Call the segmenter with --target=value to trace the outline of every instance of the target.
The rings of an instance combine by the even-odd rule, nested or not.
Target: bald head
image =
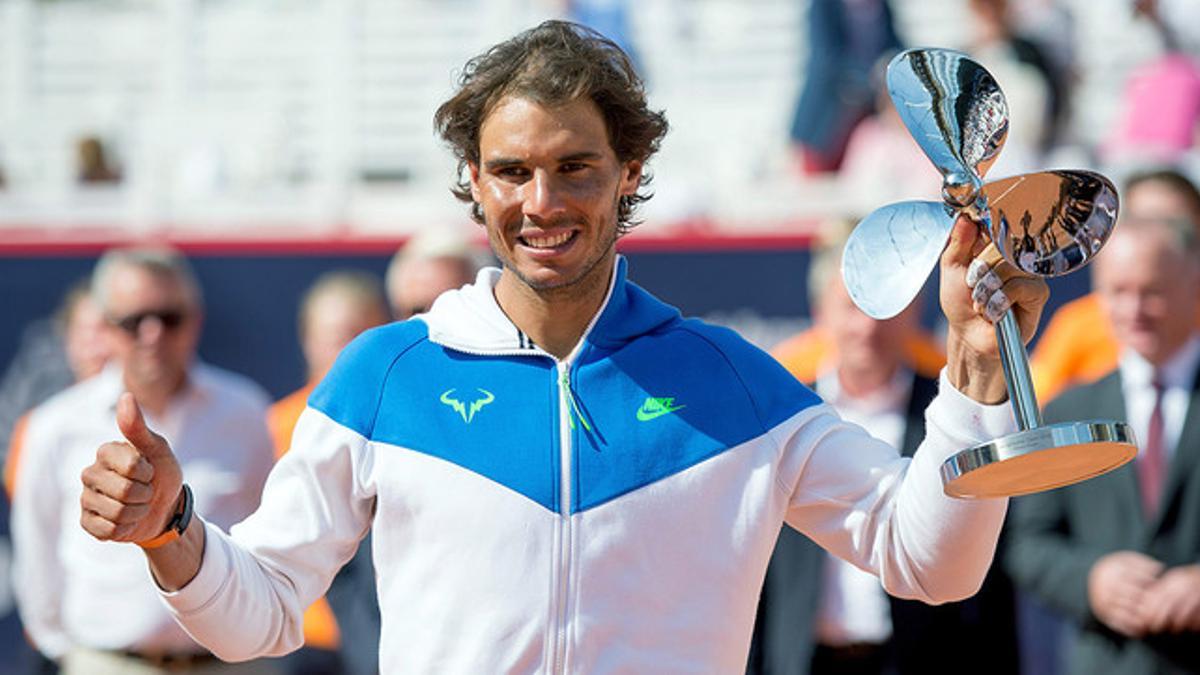
[[[1195,226],[1188,219],[1179,217],[1136,217],[1131,214],[1121,222],[1094,263],[1093,280],[1095,288],[1104,302],[1114,333],[1123,348],[1133,350],[1154,365],[1162,365],[1182,347],[1193,333],[1200,304],[1200,263]]]

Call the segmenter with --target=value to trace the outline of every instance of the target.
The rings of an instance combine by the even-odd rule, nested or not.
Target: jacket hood
[[[475,283],[445,293],[436,300],[428,313],[417,317],[428,326],[430,340],[445,347],[471,353],[500,353],[540,351],[512,322],[496,302],[494,290],[502,271],[494,266],[480,270]],[[681,319],[679,311],[656,298],[627,279],[627,260],[618,254],[605,300],[583,337],[586,342],[608,348],[617,347],[641,335],[652,332]]]

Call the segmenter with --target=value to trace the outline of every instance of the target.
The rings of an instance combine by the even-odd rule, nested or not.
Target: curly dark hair
[[[664,113],[649,110],[643,84],[629,58],[615,43],[588,27],[552,19],[493,47],[468,61],[461,75],[457,93],[439,107],[434,116],[435,130],[450,146],[458,161],[458,177],[451,191],[460,200],[471,203],[471,216],[478,223],[484,222],[480,205],[473,200],[466,170],[468,163],[478,165],[480,158],[480,129],[489,112],[506,96],[516,96],[549,106],[564,104],[585,97],[595,102],[605,121],[609,142],[619,162],[646,161],[656,152],[669,127]],[[620,197],[617,216],[618,230],[623,234],[639,223],[633,220],[635,207],[653,196],[641,189],[650,184],[652,176],[644,170],[638,192]]]

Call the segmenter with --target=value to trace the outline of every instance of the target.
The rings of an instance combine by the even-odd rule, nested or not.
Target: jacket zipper
[[[563,674],[565,663],[569,580],[571,564],[571,431],[574,425],[572,420],[574,401],[570,386],[570,361],[558,362],[560,457],[560,502],[558,579],[556,611],[554,631],[553,672]]]

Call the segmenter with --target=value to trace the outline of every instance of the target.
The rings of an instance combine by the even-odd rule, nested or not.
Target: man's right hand
[[[133,396],[124,392],[117,405],[117,424],[126,441],[105,443],[97,450],[96,461],[82,472],[81,526],[99,540],[138,542],[151,540],[164,532],[175,510],[182,486],[182,477],[179,465],[166,440],[149,429]]]
[[[1141,553],[1133,551],[1118,551],[1101,557],[1092,567],[1088,576],[1088,599],[1093,612],[1100,621],[1115,631],[1129,637],[1141,637],[1147,632],[1148,624],[1142,607],[1144,595],[1165,568],[1162,563]]]

